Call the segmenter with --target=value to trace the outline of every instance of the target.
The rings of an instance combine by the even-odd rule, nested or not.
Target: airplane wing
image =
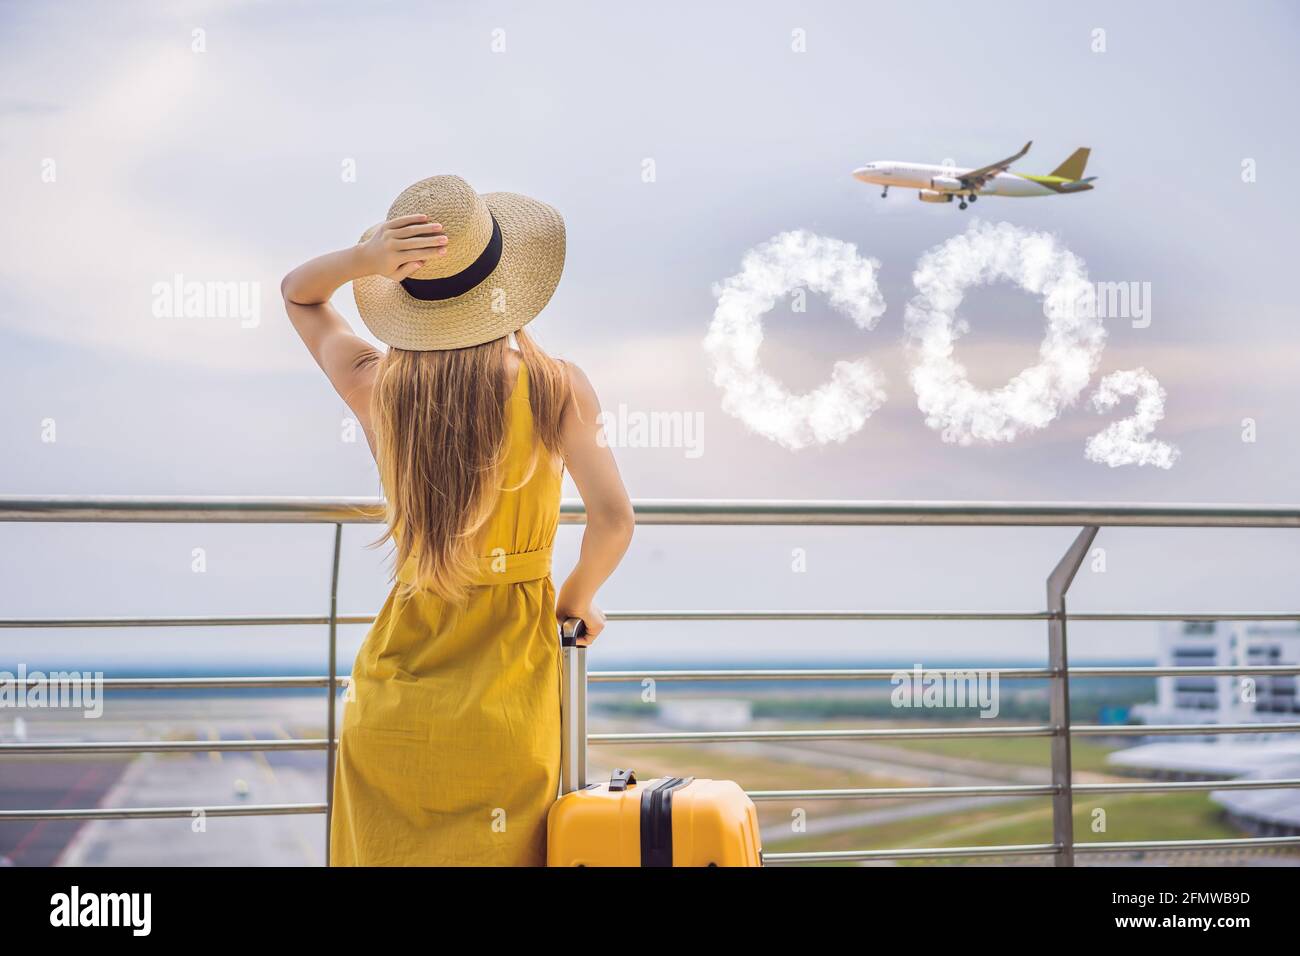
[[[971,188],[979,188],[999,173],[1004,171],[1012,164],[1026,155],[1032,145],[1031,140],[1017,153],[998,162],[976,169],[964,174],[960,178],[965,185]]]

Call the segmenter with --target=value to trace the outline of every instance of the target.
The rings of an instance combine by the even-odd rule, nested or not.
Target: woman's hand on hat
[[[448,239],[439,223],[429,221],[429,217],[417,214],[394,218],[376,227],[372,236],[360,246],[365,273],[382,275],[395,281],[400,281],[420,269],[430,257],[445,255]]]

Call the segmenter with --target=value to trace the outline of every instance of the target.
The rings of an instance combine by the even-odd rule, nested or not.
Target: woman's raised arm
[[[344,317],[329,302],[335,291],[350,280],[377,273],[398,281],[417,271],[431,255],[445,255],[447,240],[440,224],[429,222],[427,216],[415,215],[396,218],[380,225],[366,242],[312,259],[291,271],[282,281],[281,288],[288,317],[312,355],[338,393],[358,417],[369,435],[369,387],[373,380],[375,349],[355,333]]]

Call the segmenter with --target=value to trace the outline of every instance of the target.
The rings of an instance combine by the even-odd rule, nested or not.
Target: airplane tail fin
[[[1076,150],[1059,166],[1049,175],[1077,181],[1082,178],[1090,155],[1090,148],[1084,147]]]

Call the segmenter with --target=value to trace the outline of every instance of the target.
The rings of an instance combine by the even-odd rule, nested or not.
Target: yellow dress
[[[516,490],[503,490],[482,540],[480,581],[462,606],[453,605],[423,590],[402,598],[395,586],[354,661],[351,694],[342,715],[331,828],[331,865],[545,865],[546,815],[557,795],[560,758],[560,660],[550,563],[559,510],[562,466],[541,449],[532,478]],[[526,478],[535,438],[523,363],[509,402],[504,488],[514,489]]]

